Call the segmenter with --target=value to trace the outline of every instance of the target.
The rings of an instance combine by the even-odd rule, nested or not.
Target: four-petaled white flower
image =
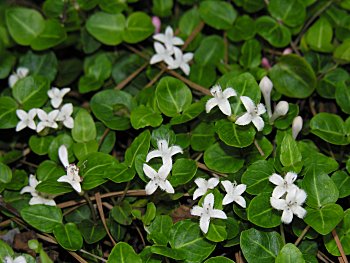
[[[4,263],[27,263],[26,259],[24,258],[26,257],[20,256],[19,256],[14,259],[10,256],[6,256],[4,259]]]
[[[34,120],[35,117],[37,113],[37,109],[34,108],[34,109],[29,110],[28,113],[23,110],[20,109],[16,110],[16,114],[20,120],[17,124],[16,128],[16,132],[20,131],[25,128],[28,127],[31,129],[35,130],[36,128],[36,124]]]
[[[279,199],[272,196],[270,199],[271,206],[276,209],[279,210],[283,211],[282,215],[281,220],[283,223],[288,224],[292,222],[293,218],[293,214],[294,214],[301,219],[305,217],[306,213],[306,211],[302,206],[305,201],[307,197],[306,193],[304,190],[297,188],[292,188],[287,194],[285,199]]]
[[[169,49],[165,47],[161,44],[157,42],[154,43],[154,48],[156,52],[156,54],[155,54],[151,57],[150,64],[155,64],[162,61],[169,65],[173,64],[174,59],[173,59],[171,55],[175,52],[171,49]]]
[[[171,170],[171,167],[168,162],[168,164],[164,164],[159,168],[158,172],[153,169],[153,168],[146,164],[143,164],[143,170],[146,176],[151,179],[147,184],[145,188],[146,194],[149,195],[153,194],[159,186],[162,190],[172,194],[175,192],[174,189],[170,183],[167,179],[168,176]]]
[[[209,113],[213,107],[218,106],[222,113],[228,116],[230,116],[232,113],[231,107],[229,102],[228,99],[229,98],[233,96],[237,96],[236,92],[232,87],[226,88],[223,92],[220,85],[215,85],[210,91],[214,98],[209,99],[206,104],[206,112]]]
[[[56,122],[56,119],[59,113],[59,111],[58,110],[54,110],[49,113],[47,113],[41,109],[37,109],[37,114],[40,120],[40,121],[37,126],[37,131],[38,133],[42,131],[45,127],[49,127],[57,130],[58,126]]]
[[[61,90],[55,87],[52,87],[47,93],[47,94],[51,100],[51,104],[54,108],[58,108],[61,104],[63,100],[63,97],[72,89],[68,88],[65,88],[61,89]]]
[[[197,199],[199,197],[205,195],[209,188],[210,189],[214,189],[219,183],[219,179],[215,178],[211,178],[207,180],[206,180],[203,178],[197,178],[194,182],[198,187],[195,191],[193,195],[193,200]]]
[[[70,129],[72,129],[74,126],[74,120],[71,116],[71,115],[73,112],[73,105],[70,103],[66,103],[68,104],[64,104],[61,108],[56,119],[56,121],[62,121],[64,126]]]
[[[172,60],[170,64],[168,62],[168,69],[175,69],[179,68],[186,74],[184,75],[189,75],[190,71],[190,67],[188,63],[193,59],[193,53],[188,52],[190,53],[183,54],[183,53],[180,48],[174,47],[174,53],[175,59]]]
[[[258,131],[262,131],[264,127],[264,122],[260,115],[264,114],[266,111],[265,106],[261,103],[260,102],[257,106],[252,100],[252,99],[246,96],[241,96],[240,99],[242,102],[247,111],[246,113],[245,113],[237,119],[235,123],[238,125],[247,125],[252,122],[257,129]]]
[[[223,181],[220,183],[224,186],[225,190],[227,193],[224,198],[222,204],[225,205],[235,202],[239,205],[244,208],[246,208],[246,203],[245,199],[241,196],[244,191],[246,190],[246,186],[245,184],[241,184],[237,185],[236,182],[233,183],[227,180]]]
[[[27,76],[29,73],[29,69],[28,69],[24,67],[18,67],[15,74],[10,75],[8,82],[11,88],[15,85],[18,80],[23,78]]]
[[[273,174],[269,177],[269,181],[276,185],[276,186],[273,191],[272,196],[276,198],[280,198],[281,197],[287,192],[287,193],[293,189],[298,187],[294,184],[294,182],[297,178],[297,174],[293,172],[288,172],[283,179],[282,176],[281,176],[275,173]]]
[[[201,229],[203,233],[207,233],[209,228],[210,220],[212,218],[228,219],[227,218],[226,213],[221,210],[212,208],[214,207],[214,195],[211,193],[206,196],[205,196],[202,207],[201,207],[197,205],[193,207],[191,211],[191,215],[198,216],[200,216],[200,229]]]
[[[59,158],[62,164],[66,169],[66,175],[61,176],[57,181],[60,182],[65,182],[71,185],[73,189],[79,193],[82,192],[81,186],[80,183],[82,180],[80,176],[79,175],[79,168],[74,164],[69,164],[68,157],[68,151],[65,145],[61,145],[58,150],[58,152]]]
[[[179,153],[183,153],[182,149],[180,146],[174,145],[170,147],[168,146],[168,142],[165,140],[162,139],[157,141],[158,150],[154,150],[148,153],[146,157],[146,162],[148,162],[152,159],[157,157],[161,157],[162,158],[162,162],[170,167],[171,170],[172,166],[172,156]]]
[[[29,205],[44,204],[44,205],[55,206],[56,204],[55,202],[50,195],[46,195],[39,193],[36,189],[37,185],[41,182],[39,180],[38,182],[36,178],[34,175],[30,175],[29,180],[29,185],[24,187],[20,192],[20,194],[26,193],[30,193],[32,196],[32,197],[29,202]]]
[[[181,38],[174,36],[174,34],[173,29],[169,26],[168,25],[165,31],[165,34],[161,33],[160,33],[153,35],[153,38],[156,40],[161,42],[165,44],[167,48],[171,50],[173,46],[179,45],[183,45],[184,43],[184,42]]]

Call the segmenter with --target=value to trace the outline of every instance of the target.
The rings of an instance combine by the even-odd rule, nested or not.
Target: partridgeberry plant
[[[183,262],[200,263],[347,262],[350,254],[350,163],[349,159],[350,117],[349,67],[350,59],[350,1],[282,0],[177,0],[74,0],[0,1],[0,262],[32,263],[71,262],[118,262],[133,263]]]

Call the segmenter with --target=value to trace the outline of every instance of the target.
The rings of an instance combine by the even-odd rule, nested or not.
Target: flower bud
[[[278,118],[287,114],[289,109],[289,105],[288,102],[284,101],[280,101],[276,106],[273,114],[270,119],[270,122],[272,122],[276,120]]]
[[[161,28],[161,21],[159,17],[155,16],[153,16],[152,19],[152,24],[154,25],[155,29],[155,33],[159,33]]]
[[[303,121],[301,116],[298,116],[294,118],[292,125],[292,135],[295,140],[296,138],[301,130],[302,130],[303,125]]]
[[[283,51],[283,55],[287,55],[293,53],[293,50],[291,48],[287,48]]]
[[[271,103],[271,93],[273,86],[273,84],[270,79],[266,76],[264,76],[261,80],[259,84],[260,89],[263,95],[265,101],[265,105],[267,110],[268,116],[271,117],[272,116]]]
[[[262,67],[266,69],[270,69],[271,67],[269,60],[265,57],[263,57],[261,61],[261,63]]]

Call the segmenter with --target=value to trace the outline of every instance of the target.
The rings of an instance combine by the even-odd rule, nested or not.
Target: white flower
[[[65,182],[71,185],[73,189],[79,193],[82,191],[80,183],[82,181],[80,176],[79,175],[79,168],[74,164],[69,164],[68,157],[68,151],[65,145],[61,145],[58,150],[58,152],[59,158],[61,162],[66,169],[67,174],[60,177],[57,181],[60,182]]]
[[[179,68],[186,74],[184,75],[189,75],[190,71],[190,67],[188,63],[193,59],[193,53],[189,53],[183,54],[183,53],[180,48],[174,47],[174,53],[175,59],[171,61],[173,62],[169,64],[168,65],[168,69],[175,69]]]
[[[36,186],[41,182],[39,180],[39,183],[34,175],[30,175],[29,180],[29,185],[24,187],[20,192],[20,194],[26,193],[30,193],[32,196],[32,197],[29,202],[29,205],[44,204],[44,205],[55,206],[56,204],[55,202],[50,195],[44,195],[40,193],[36,190]]]
[[[259,86],[264,98],[267,111],[269,117],[273,116],[272,115],[271,106],[271,93],[273,86],[273,84],[271,80],[266,76],[264,76],[261,80],[259,84]]]
[[[298,116],[293,119],[292,128],[292,135],[295,140],[302,129],[303,125],[303,120],[301,116]]]
[[[252,122],[257,129],[258,131],[262,131],[264,127],[264,122],[260,115],[264,114],[266,111],[265,106],[261,103],[260,103],[256,106],[252,100],[252,99],[246,96],[241,96],[240,98],[243,104],[247,111],[246,113],[245,113],[237,119],[235,123],[238,125],[247,125]]]
[[[37,114],[40,120],[40,121],[37,126],[37,131],[38,133],[42,131],[45,127],[48,127],[56,129],[58,128],[58,126],[56,122],[56,119],[59,113],[59,111],[58,110],[54,110],[47,114],[46,112],[41,109],[37,109]]]
[[[168,25],[165,31],[165,34],[161,33],[155,34],[153,37],[154,39],[163,43],[166,45],[167,49],[172,49],[173,46],[179,45],[183,45],[184,43],[184,42],[181,38],[174,36],[174,34],[173,29],[169,26]]]
[[[72,129],[74,126],[74,120],[71,116],[71,115],[73,112],[73,106],[71,103],[67,103],[62,106],[59,112],[57,118],[56,116],[56,121],[62,121],[64,126],[70,129]]]
[[[146,162],[148,162],[152,159],[157,157],[161,157],[162,159],[163,164],[167,164],[170,165],[170,169],[171,169],[172,163],[172,156],[179,153],[183,153],[182,149],[180,146],[174,145],[170,147],[168,147],[168,142],[165,140],[162,139],[157,141],[158,150],[154,150],[148,153],[148,154],[146,157]]]
[[[30,127],[29,128],[34,130],[36,129],[36,125],[34,121],[34,119],[37,113],[37,109],[32,109],[28,111],[28,113],[23,110],[19,109],[17,111],[16,109],[16,114],[20,120],[17,124],[16,128],[16,132],[20,131],[26,127]]]
[[[24,67],[19,67],[18,69],[17,67],[16,73],[15,73],[11,75],[10,76],[8,81],[9,85],[11,88],[15,85],[18,80],[23,78],[27,76],[30,70]]]
[[[285,176],[284,180],[280,175],[279,175],[275,173],[273,174],[269,177],[269,181],[276,185],[276,186],[273,191],[272,196],[276,198],[280,198],[282,196],[287,192],[287,193],[293,189],[298,187],[294,184],[294,182],[297,178],[297,174],[293,172],[288,172]]]
[[[63,97],[72,89],[68,88],[65,88],[61,89],[61,90],[55,87],[52,87],[47,93],[49,97],[51,100],[51,104],[54,108],[58,108],[61,104],[63,100]]]
[[[285,199],[279,199],[272,196],[270,199],[271,206],[276,209],[278,210],[282,210],[283,211],[281,219],[281,221],[286,224],[292,223],[293,215],[294,214],[301,219],[305,217],[306,213],[306,211],[302,206],[305,201],[307,196],[305,191],[301,189],[297,188],[295,188],[290,191],[287,194]]]
[[[203,179],[205,178],[197,178],[194,182],[198,187],[195,191],[193,195],[193,200],[197,199],[199,197],[204,195],[208,190],[209,189],[213,189],[218,185],[219,181],[219,179],[215,178],[211,178],[208,180]]]
[[[26,259],[22,256],[19,256],[14,259],[10,256],[6,256],[4,259],[4,263],[27,263]]]
[[[214,207],[214,195],[211,193],[206,196],[205,196],[202,207],[198,206],[198,205],[193,207],[191,211],[191,215],[198,216],[200,216],[200,227],[203,233],[207,233],[209,228],[210,220],[212,218],[228,219],[227,218],[226,213],[221,210],[212,208]]]
[[[289,109],[289,105],[288,102],[284,101],[279,101],[275,108],[273,115],[270,118],[270,122],[272,122],[276,120],[278,118],[287,114]]]
[[[224,186],[225,190],[227,193],[224,198],[222,204],[225,205],[235,202],[239,205],[244,208],[246,208],[246,203],[245,199],[241,196],[246,189],[246,185],[245,184],[241,184],[237,185],[235,181],[235,183],[233,183],[227,180],[223,181],[220,183]]]
[[[150,64],[154,64],[163,61],[169,65],[173,63],[174,60],[171,55],[172,55],[174,51],[172,49],[170,50],[166,48],[161,44],[157,42],[154,43],[154,48],[156,52],[156,54],[155,54],[151,57]]]
[[[153,168],[146,164],[143,164],[143,170],[146,176],[151,179],[146,186],[145,189],[147,195],[150,195],[154,193],[158,187],[167,192],[172,194],[175,192],[174,189],[170,183],[167,179],[168,176],[171,170],[171,166],[167,163],[165,164],[164,164],[159,168],[158,172],[153,169]]]
[[[215,85],[210,91],[214,98],[209,99],[206,104],[206,112],[209,113],[213,107],[218,106],[222,113],[228,116],[230,116],[232,113],[231,107],[229,102],[228,99],[229,98],[233,96],[237,96],[236,92],[232,87],[226,88],[223,92],[220,85]]]

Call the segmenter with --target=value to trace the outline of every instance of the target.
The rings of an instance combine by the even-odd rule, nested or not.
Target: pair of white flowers
[[[29,69],[25,67],[18,67],[16,71],[12,74],[10,76],[8,80],[9,87],[12,88],[13,88],[15,84],[16,84],[18,80],[25,78],[29,73]]]
[[[35,130],[39,133],[47,127],[55,129],[59,128],[57,122],[62,122],[64,126],[70,129],[74,128],[74,119],[70,116],[73,112],[73,105],[70,103],[68,103],[63,105],[60,109],[55,109],[48,113],[41,109],[36,108],[32,109],[27,112],[20,109],[16,110],[16,114],[20,120],[17,124],[16,129],[17,132],[22,130],[27,127],[31,129]],[[65,95],[70,91],[70,88],[66,88],[60,89],[54,87],[48,91],[48,95],[51,100],[51,104],[54,108],[58,108],[61,104]],[[36,115],[40,121],[36,124],[35,119]]]
[[[251,123],[256,127],[258,131],[262,131],[264,127],[264,121],[260,116],[266,112],[265,106],[261,103],[256,105],[250,97],[246,96],[240,96],[240,99],[246,110],[246,112],[236,119],[235,124],[240,125],[247,125]],[[230,103],[228,99],[233,96],[237,96],[237,92],[231,87],[226,88],[223,92],[220,85],[215,85],[210,91],[213,97],[207,101],[206,106],[206,112],[208,113],[216,106],[218,106],[222,113],[228,116],[232,116],[232,111]]]
[[[307,196],[306,192],[298,187],[294,183],[297,178],[297,174],[293,172],[289,172],[283,177],[275,173],[269,177],[269,181],[276,185],[272,193],[272,197],[270,198],[270,202],[272,207],[278,210],[283,211],[281,219],[283,223],[287,224],[291,223],[293,219],[293,214],[300,218],[304,218],[306,214],[306,210],[302,206],[306,200]]]
[[[6,256],[4,259],[4,263],[27,263],[27,262],[24,256],[19,256],[15,258],[13,258],[10,256]]]
[[[183,54],[182,50],[176,46],[184,45],[184,41],[180,38],[175,36],[172,27],[168,26],[165,31],[165,34],[161,33],[156,34],[152,37],[156,40],[160,42],[154,42],[154,48],[156,52],[151,58],[150,64],[154,64],[158,63],[162,61],[168,65],[168,69],[175,69],[180,68],[188,76],[190,72],[190,67],[188,63],[193,59],[193,53],[189,53]]]
[[[167,192],[172,194],[175,192],[173,187],[167,178],[170,173],[172,169],[172,156],[183,152],[181,147],[176,145],[169,147],[166,140],[161,139],[157,141],[158,150],[150,151],[146,157],[146,162],[149,162],[151,159],[159,157],[162,158],[162,165],[157,172],[152,167],[145,163],[143,165],[143,170],[145,174],[150,180],[147,184],[145,188],[146,194],[149,195],[153,194],[157,189],[158,187],[163,190]]]
[[[224,211],[218,209],[214,209],[214,195],[211,193],[205,196],[202,207],[198,206],[194,206],[191,211],[192,215],[200,217],[200,228],[203,233],[207,233],[209,228],[211,218],[228,219]],[[246,184],[241,184],[237,185],[236,182],[233,183],[227,180],[221,182],[226,192],[226,194],[222,202],[223,205],[226,205],[235,202],[242,207],[246,209],[246,203],[245,199],[241,196],[246,189]],[[215,178],[210,178],[208,181],[202,178],[198,178],[194,181],[198,187],[195,191],[193,195],[193,200],[197,199],[199,196],[203,196],[209,189],[213,189],[220,183],[219,179]]]

